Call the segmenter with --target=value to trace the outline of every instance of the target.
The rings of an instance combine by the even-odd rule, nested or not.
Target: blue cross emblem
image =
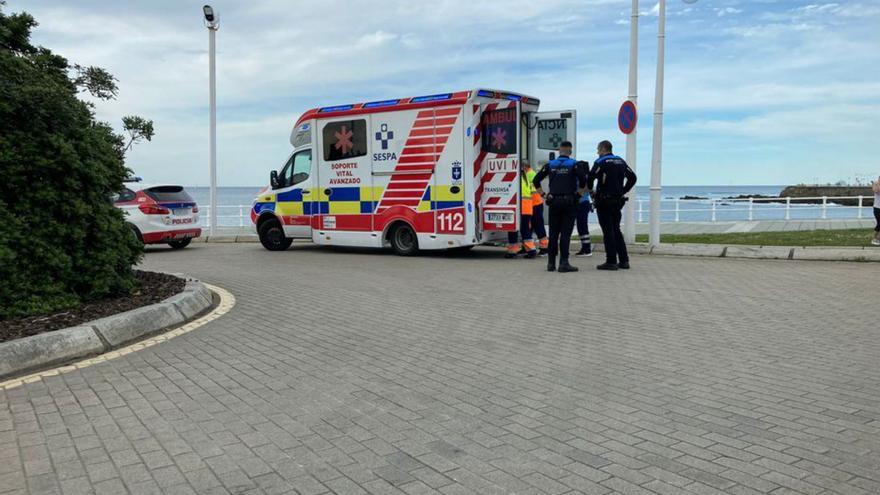
[[[384,151],[388,149],[388,142],[394,139],[394,135],[393,131],[389,131],[387,124],[383,123],[380,127],[380,131],[375,133],[375,139],[381,142],[381,147]]]

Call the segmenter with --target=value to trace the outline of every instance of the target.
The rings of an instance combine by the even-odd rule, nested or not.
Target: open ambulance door
[[[563,110],[561,111],[551,111],[533,112],[527,115],[527,133],[528,151],[527,156],[534,171],[539,172],[547,162],[557,157],[559,144],[563,141],[570,141],[573,146],[573,158],[578,159],[578,154],[576,127],[576,110]],[[544,208],[545,224],[549,222],[549,208]],[[542,190],[548,191],[548,182],[546,178],[542,184]]]
[[[501,103],[489,103],[483,105],[480,123],[481,142],[479,156],[481,161],[480,180],[477,186],[477,193],[483,242],[494,240],[506,239],[506,235],[499,234],[519,230],[520,218],[520,203],[519,166],[522,138],[519,125],[521,105],[519,101],[505,101]]]

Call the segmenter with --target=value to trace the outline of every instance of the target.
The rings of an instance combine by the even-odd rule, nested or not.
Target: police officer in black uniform
[[[590,192],[593,196],[598,218],[603,234],[606,257],[606,262],[596,267],[601,270],[630,269],[627,250],[620,227],[621,217],[621,211],[627,199],[625,195],[636,185],[637,176],[622,158],[612,154],[612,144],[606,140],[599,142],[597,150],[599,157],[595,162],[588,179]],[[596,183],[596,188],[594,193],[593,184]]]
[[[558,253],[560,259],[558,271],[563,273],[579,271],[576,267],[569,264],[569,251],[572,233],[577,213],[577,205],[580,197],[585,191],[587,183],[587,176],[581,168],[576,166],[576,161],[571,158],[572,150],[572,143],[564,140],[559,147],[559,156],[544,166],[536,175],[533,180],[536,191],[545,197],[545,201],[549,208],[549,224],[550,236],[548,250],[548,271],[556,271],[556,259]],[[541,182],[549,175],[549,192],[545,194],[541,187]]]

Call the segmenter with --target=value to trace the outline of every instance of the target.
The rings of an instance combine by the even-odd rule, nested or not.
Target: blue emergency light
[[[444,94],[440,94],[415,97],[410,100],[410,103],[417,103],[433,101],[446,100],[451,99],[453,93],[448,93]]]
[[[319,113],[324,113],[342,111],[350,110],[354,107],[353,103],[348,105],[344,105],[328,107],[324,107],[319,110]]]
[[[364,108],[372,108],[390,106],[397,105],[400,100],[395,98],[394,100],[389,100],[370,102],[363,105]]]

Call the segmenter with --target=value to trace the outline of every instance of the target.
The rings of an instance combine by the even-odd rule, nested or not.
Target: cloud
[[[264,184],[267,170],[287,158],[290,125],[305,108],[486,86],[509,89],[539,96],[543,109],[577,109],[580,142],[619,137],[615,119],[617,108],[626,95],[630,5],[626,0],[510,0],[487,12],[467,0],[437,0],[430,5],[402,0],[388,0],[379,8],[367,0],[302,0],[293,9],[288,0],[217,3],[222,22],[217,37],[220,184]],[[880,98],[880,32],[876,29],[880,8],[876,2],[770,2],[759,0],[705,0],[691,6],[669,0],[667,25],[666,110],[667,162],[692,163],[687,143],[696,143],[709,154],[715,148],[720,162],[734,137],[756,148],[778,151],[778,167],[788,166],[800,152],[824,153],[817,136],[846,138],[880,126],[880,114],[860,111],[861,107],[874,109]],[[207,183],[207,38],[198,5],[175,1],[137,2],[10,0],[5,11],[29,10],[40,23],[34,39],[79,64],[104,66],[120,79],[120,97],[112,102],[95,102],[99,117],[118,125],[121,115],[136,114],[156,120],[155,141],[136,147],[129,157],[146,179]],[[654,79],[655,33],[659,3],[642,1],[640,42],[640,157],[649,158]],[[876,164],[871,146],[860,144],[849,151],[853,159]],[[760,182],[768,167],[754,168],[746,182]],[[863,125],[855,130],[845,121],[850,111]]]
[[[743,12],[743,10],[731,7],[726,7],[722,8],[717,8],[715,9],[717,17],[723,17],[727,15],[738,14]]]

